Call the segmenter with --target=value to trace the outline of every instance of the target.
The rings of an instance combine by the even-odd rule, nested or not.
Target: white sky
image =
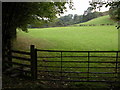
[[[91,5],[89,5],[89,1],[93,1],[91,0],[73,0],[74,6],[76,9],[77,10],[72,10],[68,8],[67,11],[68,12],[65,12],[62,16],[70,14],[74,14],[83,15],[84,11],[88,9],[87,8]],[[100,12],[105,11],[107,11],[109,8],[102,7]],[[99,11],[98,9],[97,11]],[[67,6],[68,6],[68,5],[67,4]]]

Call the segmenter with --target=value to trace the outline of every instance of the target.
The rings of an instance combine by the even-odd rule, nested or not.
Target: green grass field
[[[29,29],[29,33],[25,33],[20,31],[18,31],[17,40],[15,43],[15,48],[19,49],[20,48],[25,49],[29,49],[29,47],[32,43],[33,44],[38,48],[42,49],[59,50],[73,50],[82,51],[86,50],[91,51],[96,51],[96,50],[100,51],[104,50],[103,51],[109,50],[107,51],[113,51],[118,50],[118,30],[114,27],[116,26],[90,26],[88,27],[61,27],[49,28]]]
[[[25,50],[29,51],[30,45],[32,44],[36,46],[36,48],[40,49],[51,50],[67,50],[86,51],[117,51],[118,49],[118,30],[114,27],[116,26],[89,26],[79,27],[72,26],[70,27],[59,27],[45,28],[41,28],[29,29],[29,33],[26,33],[21,31],[17,31],[17,38],[15,42],[14,43],[14,49]],[[44,58],[39,58],[38,57],[38,70],[52,70],[59,71],[61,70],[60,68],[44,67],[39,67],[40,66],[55,66],[60,67],[61,63],[59,62],[55,62],[51,63],[49,62],[45,62],[45,60],[59,61],[62,59],[60,58],[45,58],[47,56],[59,56],[62,54],[58,53],[47,53],[45,52],[41,53],[42,52],[38,53],[38,56],[42,57],[45,56]],[[83,67],[87,67],[88,65],[88,63],[75,63],[71,62],[73,63],[63,63],[63,66],[61,67],[79,67],[79,66]],[[108,63],[90,63],[90,67],[111,67],[115,67],[116,64]],[[115,68],[91,68],[90,71],[91,72],[115,72]],[[116,76],[116,74],[90,74],[91,77],[90,80],[94,79],[99,80],[99,77],[105,77],[105,76],[109,77]],[[63,68],[62,70],[65,71],[82,72],[86,72],[89,70],[86,68]],[[87,61],[88,59],[87,57],[83,58],[73,58],[67,57],[69,58],[64,58],[61,60],[66,61]],[[58,77],[62,74],[59,73],[41,73],[39,74],[44,76],[44,78],[52,78],[51,75]],[[114,61],[117,59],[113,58],[92,58],[89,60],[96,61]],[[63,74],[63,76],[67,77],[63,79],[70,79],[69,77],[70,76],[87,76],[87,74],[80,74],[67,73]],[[74,56],[87,55],[87,53],[63,53],[63,56]],[[91,55],[97,55],[106,56],[104,55],[112,56],[110,55],[114,56],[117,54],[113,53],[110,54],[106,53],[98,53],[94,54],[94,53]],[[96,87],[102,86],[100,87],[107,87],[110,85],[106,84],[99,83],[100,84]],[[85,83],[85,85],[94,85],[91,83]],[[74,85],[79,85],[82,83],[74,83]],[[102,78],[104,79],[102,80],[106,80],[106,78]],[[108,80],[112,80],[108,78],[107,78]],[[75,79],[76,78],[71,78],[71,79]],[[43,61],[41,62],[39,62],[39,61]],[[81,79],[84,80],[84,78]]]
[[[107,16],[102,16],[91,20],[83,23],[73,25],[75,26],[84,25],[89,25],[93,24],[96,25],[107,24],[111,24],[115,25],[117,23],[111,19],[110,19],[109,15],[105,15]]]

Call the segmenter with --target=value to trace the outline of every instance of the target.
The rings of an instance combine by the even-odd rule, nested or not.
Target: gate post
[[[36,80],[37,78],[37,50],[36,50],[34,45],[31,45],[30,48],[31,61],[31,73],[32,71],[31,75],[33,80]]]

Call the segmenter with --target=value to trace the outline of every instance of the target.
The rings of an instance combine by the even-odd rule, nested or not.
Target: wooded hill
[[[97,12],[89,13],[86,15],[79,15],[75,14],[75,15],[70,14],[65,16],[63,16],[54,20],[53,22],[48,23],[41,26],[40,24],[39,26],[39,22],[36,23],[29,26],[29,27],[34,28],[39,28],[54,27],[60,27],[72,25],[76,25],[82,23],[90,21],[91,20],[99,17],[103,18],[100,16],[105,16],[103,20],[105,19],[104,23],[105,21],[106,23],[110,21],[108,20],[107,22],[107,20],[109,16],[108,17],[109,12],[107,11],[105,12]],[[92,24],[96,23],[97,20],[94,21],[94,19],[93,21],[94,23]],[[100,24],[105,24],[101,22]],[[99,19],[98,20],[99,22]]]

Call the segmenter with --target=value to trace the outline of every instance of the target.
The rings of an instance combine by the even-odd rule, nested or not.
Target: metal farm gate
[[[37,53],[37,73],[38,79],[45,81],[64,82],[105,82],[112,83],[119,82],[120,76],[120,52],[118,51],[66,51],[48,50],[44,50],[36,49]]]
[[[38,79],[42,81],[46,81],[52,83],[56,82],[57,83],[64,84],[74,82],[79,82],[77,83],[84,82],[97,82],[114,83],[118,83],[120,80],[120,51],[67,51],[49,50],[44,50],[36,49],[34,45],[31,45],[30,50],[30,52],[16,51],[12,50],[10,54],[9,54],[6,56],[10,59],[4,63],[12,64],[13,65],[11,66],[17,70],[19,69],[22,73],[25,72],[24,76],[25,75],[29,75],[34,80]],[[14,64],[23,68],[17,68],[13,66]],[[19,55],[18,57],[18,53],[23,55]],[[26,70],[26,66],[28,69],[30,70]],[[13,54],[16,53],[17,53],[17,55]],[[12,69],[11,69],[12,71],[14,70]],[[26,56],[27,55],[29,56]],[[26,62],[23,62],[24,61]]]

